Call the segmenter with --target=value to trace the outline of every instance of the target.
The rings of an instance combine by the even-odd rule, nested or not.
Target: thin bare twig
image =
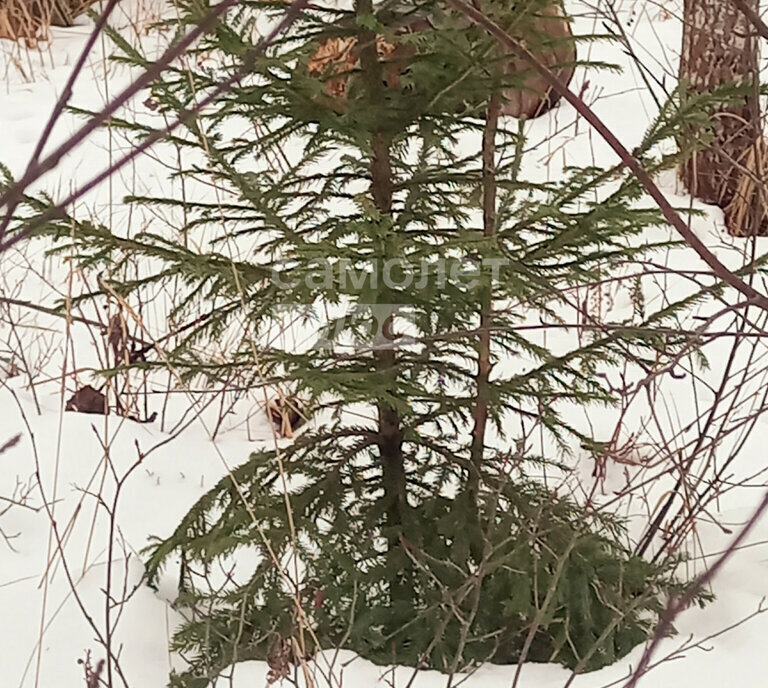
[[[633,674],[623,688],[635,688],[638,681],[645,672],[654,652],[661,641],[669,632],[676,617],[690,605],[696,595],[702,591],[726,563],[749,534],[768,508],[768,491],[761,502],[741,531],[732,541],[728,547],[721,555],[688,589],[685,594],[670,600],[665,610],[660,617],[660,622],[651,641],[646,648]]]
[[[10,239],[2,241],[3,234],[0,230],[0,254],[50,221],[61,218],[67,206],[101,184],[149,148],[184,124],[190,122],[202,111],[252,70],[257,59],[279,35],[293,24],[306,7],[310,0],[295,0],[284,14],[283,18],[255,47],[244,54],[241,65],[190,109],[180,112],[176,118],[163,128],[153,130],[143,141],[133,146],[129,152],[64,199],[30,222]],[[235,4],[237,0],[222,0],[186,37],[169,49],[163,57],[149,68],[129,87],[61,146],[3,194],[0,198],[0,206],[14,203],[18,195],[45,172],[54,168],[63,157],[89,134],[108,119],[139,90],[150,85],[172,61],[184,53],[194,40],[206,31],[212,29],[224,11]],[[11,214],[7,213],[4,223],[10,221]],[[162,63],[162,70],[156,67]]]

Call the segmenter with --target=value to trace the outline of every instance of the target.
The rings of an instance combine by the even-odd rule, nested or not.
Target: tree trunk
[[[401,542],[405,517],[408,508],[402,424],[398,413],[385,399],[377,403],[378,421],[378,435],[377,440],[382,468],[382,483],[388,545],[387,559],[392,575],[390,582],[390,595],[393,601],[408,601],[412,596],[412,586],[410,582],[410,560]],[[373,130],[371,134],[371,191],[376,208],[383,214],[391,214],[393,193],[390,138],[385,132]],[[385,107],[382,89],[383,67],[378,57],[376,33],[362,28],[359,35],[361,75],[370,106]],[[396,359],[395,350],[386,348],[375,353],[377,369],[390,377],[394,386]],[[372,0],[356,0],[356,10],[359,15],[370,15],[373,11]]]
[[[570,26],[570,22],[565,13],[561,0],[553,0],[552,5],[540,11],[531,22],[529,34],[521,37],[526,45],[544,65],[551,69],[554,74],[564,85],[568,86],[574,74],[574,63],[577,58],[576,46]],[[505,68],[506,73],[524,72],[528,74],[521,89],[508,89],[503,93],[505,101],[501,109],[501,114],[519,118],[524,116],[529,119],[539,117],[553,108],[560,98],[543,78],[525,60],[513,59]]]
[[[679,76],[682,85],[698,93],[709,92],[719,87],[735,83],[752,85],[752,93],[716,111],[712,116],[714,138],[708,147],[697,151],[682,167],[681,174],[684,182],[693,196],[707,203],[719,205],[724,211],[729,233],[735,236],[766,235],[768,231],[762,187],[764,147],[761,131],[758,92],[758,37],[750,22],[732,0],[685,0],[682,51]],[[747,5],[757,11],[759,0],[746,0]],[[700,132],[692,131],[694,137]]]
[[[492,368],[491,353],[492,295],[490,287],[483,290],[479,297],[480,315],[480,325],[477,345],[478,367],[476,376],[477,394],[476,403],[472,413],[473,419],[472,439],[470,451],[470,473],[468,483],[468,492],[471,506],[476,509],[485,448],[490,398],[490,375]],[[496,211],[497,199],[495,155],[496,151],[495,140],[500,112],[500,101],[494,95],[489,102],[482,142],[483,227],[483,233],[486,238],[496,235]]]

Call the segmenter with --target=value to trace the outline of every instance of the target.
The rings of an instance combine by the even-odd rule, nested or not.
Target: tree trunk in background
[[[684,0],[684,25],[679,78],[695,92],[706,92],[733,82],[754,84],[754,94],[713,114],[715,139],[708,148],[697,151],[681,170],[683,180],[691,194],[704,202],[720,206],[724,211],[729,233],[735,236],[766,235],[768,231],[764,209],[766,205],[762,187],[764,152],[757,87],[759,38],[750,22],[732,0]],[[747,4],[757,12],[759,0],[746,0]]]
[[[570,24],[561,0],[535,0],[542,8],[531,9],[525,26],[511,29],[514,35],[525,42],[526,46],[567,86],[574,74],[577,51]],[[321,42],[307,64],[308,74],[315,76],[326,75],[325,92],[332,99],[322,102],[339,113],[346,113],[346,88],[350,73],[357,68],[359,56],[356,37],[331,37]],[[500,114],[515,117],[536,118],[546,113],[558,103],[559,97],[544,78],[534,71],[526,61],[511,56],[505,70],[507,74],[526,73],[521,88],[506,88]],[[400,41],[398,37],[421,32],[434,26],[432,18],[421,16],[401,25],[399,33],[392,37],[377,36],[378,56],[384,66],[382,84],[389,88],[401,88],[401,79],[417,50],[414,42]],[[466,18],[466,28],[473,24]]]
[[[524,35],[525,46],[533,52],[542,63],[553,71],[554,75],[565,85],[569,85],[574,73],[577,51],[570,25],[561,0],[555,0],[550,6],[538,12],[531,25],[531,35]],[[524,60],[514,59],[506,69],[507,73],[523,70],[529,74],[522,89],[509,89],[504,93],[505,101],[501,109],[501,114],[519,118],[524,116],[530,119],[543,115],[555,106],[560,98],[552,89],[542,76],[533,70]]]

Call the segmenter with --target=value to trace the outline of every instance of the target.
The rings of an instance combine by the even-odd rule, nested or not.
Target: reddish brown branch
[[[635,176],[649,195],[653,198],[665,218],[685,240],[686,242],[712,270],[717,277],[752,300],[761,308],[768,311],[768,298],[728,269],[717,258],[695,234],[669,202],[640,162],[631,154],[584,100],[575,94],[534,55],[483,13],[461,0],[447,0],[450,4],[495,38],[511,52],[529,64],[538,72],[559,96],[568,101],[583,118],[588,121],[620,158],[622,162]]]
[[[21,437],[20,433],[15,435],[3,443],[0,447],[0,454],[4,453],[15,446],[20,442]]]
[[[768,26],[762,19],[758,13],[743,0],[732,0],[733,2],[751,23],[761,37],[768,39]]]

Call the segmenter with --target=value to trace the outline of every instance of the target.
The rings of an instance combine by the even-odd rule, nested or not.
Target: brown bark
[[[708,92],[728,84],[754,84],[754,93],[712,114],[714,140],[707,148],[697,150],[681,168],[681,176],[691,194],[707,203],[719,205],[724,210],[729,233],[735,236],[763,235],[767,233],[764,198],[761,188],[764,148],[760,124],[759,101],[757,95],[758,61],[758,38],[752,25],[743,12],[731,0],[685,0],[682,51],[679,76],[681,84],[695,92]],[[759,0],[746,0],[746,6],[756,11]],[[701,132],[691,131],[695,138]]]

